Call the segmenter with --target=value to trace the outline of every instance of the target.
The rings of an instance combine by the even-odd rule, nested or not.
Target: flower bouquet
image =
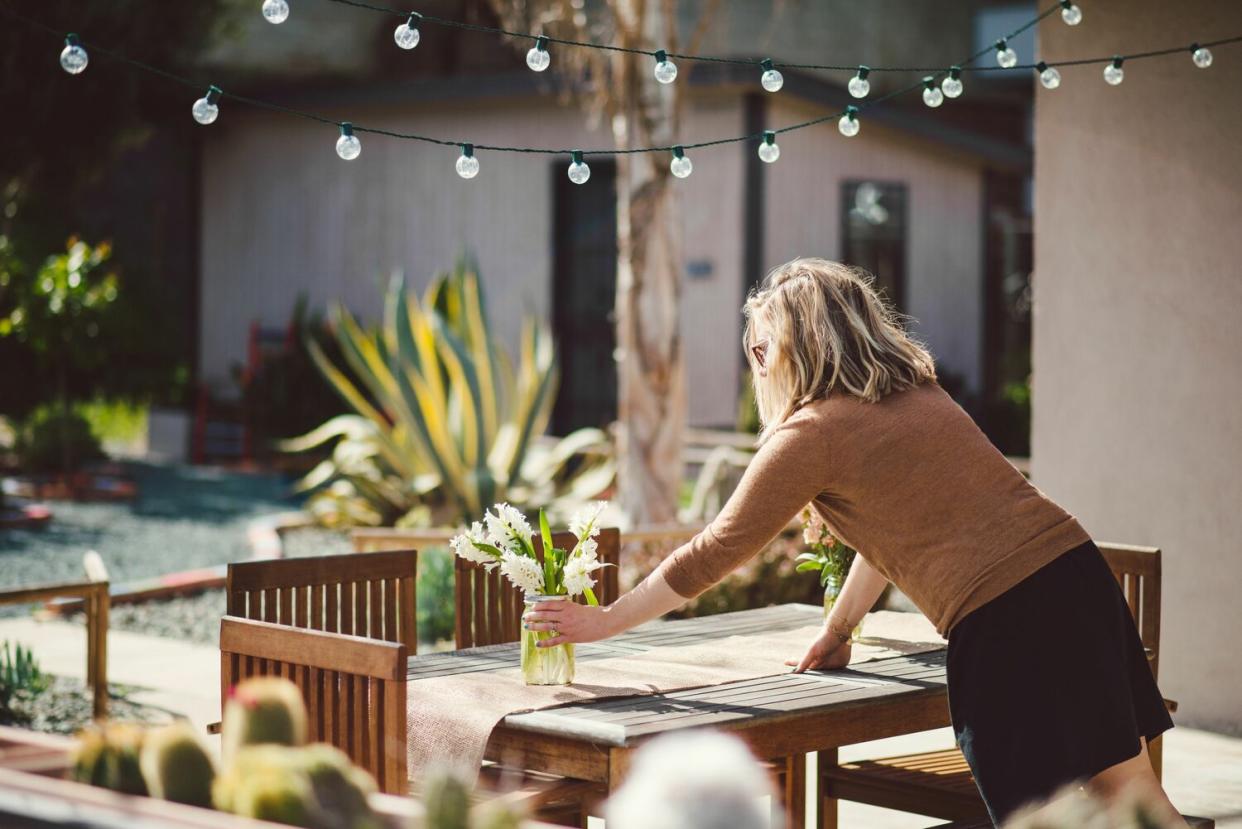
[[[810,548],[796,557],[798,572],[818,571],[821,586],[824,590],[824,613],[827,618],[839,596],[857,551],[834,536],[815,510],[808,506],[800,513],[804,524],[803,541]],[[857,640],[861,633],[861,624],[853,629],[853,639]]]
[[[539,527],[544,555],[541,562],[535,552],[532,529],[521,511],[505,503],[496,504],[484,516],[483,522],[474,522],[469,529],[450,540],[454,553],[491,571],[496,569],[524,594],[527,607],[541,601],[569,600],[582,594],[589,605],[599,605],[593,590],[595,583],[594,572],[605,565],[598,560],[597,521],[606,504],[598,502],[579,511],[569,522],[569,530],[577,540],[571,551],[554,547],[551,530],[543,509],[539,513]],[[538,642],[555,637],[556,631],[532,631],[523,629],[521,643],[521,662],[525,683],[533,685],[564,685],[573,682],[574,652],[572,643],[542,649],[536,646]]]

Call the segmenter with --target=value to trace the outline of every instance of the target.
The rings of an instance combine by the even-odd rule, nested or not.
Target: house
[[[418,286],[468,251],[479,263],[496,327],[512,343],[524,312],[551,320],[561,345],[563,381],[553,429],[605,423],[616,414],[610,319],[615,281],[615,167],[604,157],[589,157],[591,180],[580,187],[566,179],[567,156],[478,152],[480,175],[467,182],[453,171],[459,149],[362,134],[362,156],[346,163],[335,155],[336,127],[247,107],[225,99],[220,120],[202,133],[198,375],[208,384],[227,385],[233,365],[243,360],[251,321],[280,326],[302,292],[318,305],[340,300],[365,317],[376,318],[389,272],[399,268]],[[747,291],[768,268],[800,254],[841,258],[868,268],[934,351],[947,384],[966,401],[994,397],[1004,336],[1022,342],[987,320],[1001,316],[1005,278],[1024,271],[1031,155],[1026,141],[1031,79],[999,81],[980,75],[968,78],[969,95],[934,111],[922,105],[918,95],[863,111],[861,135],[845,139],[832,123],[780,135],[781,158],[770,166],[758,160],[756,140],[693,151],[694,174],[676,182],[684,224],[683,329],[691,424],[727,427],[734,422],[741,380],[740,307]],[[392,19],[333,4],[305,4],[278,28],[256,21],[211,59],[247,75],[254,96],[372,127],[483,144],[607,149],[611,135],[549,78],[526,70],[519,50],[495,37],[426,25],[419,48],[406,54],[391,44]],[[888,11],[846,3],[780,4],[725,2],[700,52],[754,57],[769,46],[784,61],[867,60],[947,66],[990,41],[987,32],[1035,12],[1030,4],[906,10],[895,27]],[[698,64],[688,73],[682,143],[750,134],[819,117],[856,103],[843,88],[849,74],[789,70],[780,93],[763,92],[753,66]],[[489,22],[482,3],[440,3],[442,16]],[[872,97],[911,81],[911,76],[874,73]]]
[[[1217,46],[1211,67],[1196,69],[1189,50],[1151,60],[1126,62],[1124,82],[1115,88],[1102,82],[1100,64],[1065,69],[1061,88],[1036,96],[1036,165],[1032,470],[1035,483],[1070,509],[1096,538],[1156,546],[1164,551],[1160,680],[1163,692],[1180,703],[1178,722],[1242,733],[1242,666],[1237,657],[1242,627],[1242,560],[1237,551],[1242,532],[1242,476],[1242,373],[1236,363],[1242,348],[1242,237],[1236,231],[1242,182],[1242,45]],[[1100,0],[1089,5],[1090,22],[1071,30],[1046,23],[1040,30],[1049,59],[1142,51],[1236,36],[1242,29],[1242,10],[1235,6],[1198,0],[1175,4]]]

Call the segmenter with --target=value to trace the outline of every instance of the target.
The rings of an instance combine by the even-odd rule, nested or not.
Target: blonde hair
[[[875,403],[887,395],[936,378],[933,359],[927,349],[906,334],[901,317],[883,301],[872,286],[872,277],[864,270],[817,258],[799,258],[773,269],[749,295],[743,309],[746,320],[743,341],[752,376],[762,430],[760,440],[795,411],[810,402],[838,391]],[[753,353],[756,322],[766,330],[768,341],[762,374]]]

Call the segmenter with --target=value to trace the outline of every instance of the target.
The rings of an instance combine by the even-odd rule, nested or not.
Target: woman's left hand
[[[556,636],[541,640],[537,644],[541,649],[562,644],[591,642],[607,638],[615,633],[610,624],[607,608],[580,604],[570,601],[550,601],[537,603],[523,615],[523,626],[528,630],[556,632]]]

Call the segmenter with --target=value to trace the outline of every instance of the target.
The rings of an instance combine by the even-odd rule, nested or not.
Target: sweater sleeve
[[[755,454],[737,487],[717,517],[691,540],[677,549],[658,568],[667,584],[685,599],[697,596],[753,556],[771,541],[803,507],[827,487],[824,474],[827,467],[824,442],[812,413],[803,408],[776,429]]]

